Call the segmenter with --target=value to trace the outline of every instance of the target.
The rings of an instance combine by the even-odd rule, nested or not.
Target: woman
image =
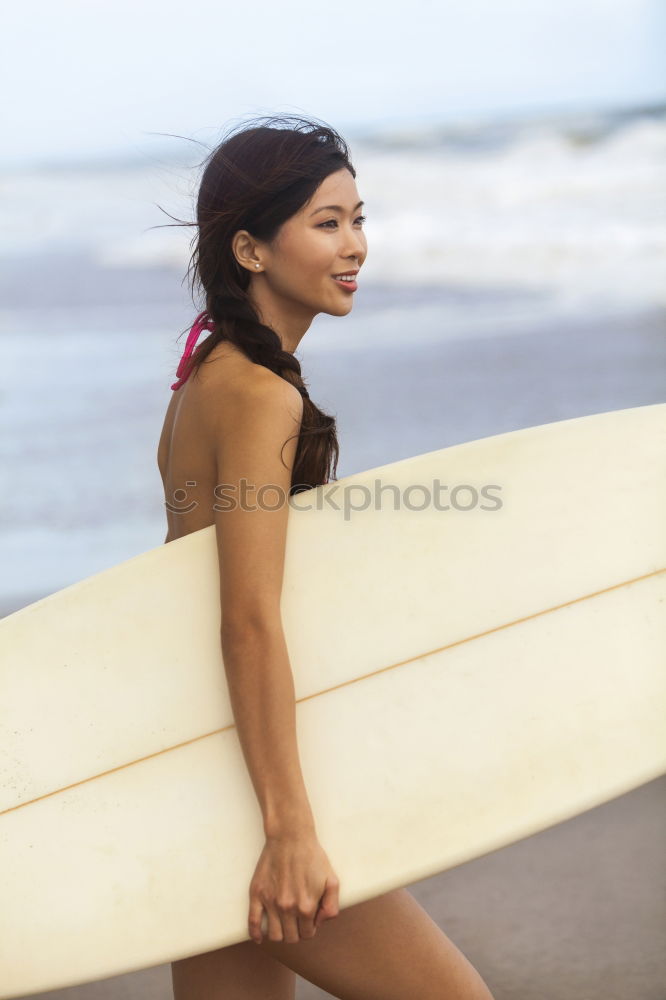
[[[339,998],[493,1000],[475,969],[404,888],[339,911],[339,881],[318,838],[301,771],[296,740],[294,687],[279,610],[290,494],[327,482],[336,471],[338,450],[334,420],[311,401],[294,352],[319,311],[342,317],[351,311],[356,284],[339,276],[357,274],[368,254],[356,177],[344,140],[328,126],[293,116],[261,119],[227,137],[208,157],[198,193],[194,274],[205,299],[205,308],[190,332],[159,442],[158,459],[166,499],[169,541],[215,523],[220,570],[221,647],[237,732],[264,820],[265,843],[249,886],[248,941],[171,963],[175,1000],[292,1000],[296,972]],[[204,328],[211,332],[192,355],[193,344]]]

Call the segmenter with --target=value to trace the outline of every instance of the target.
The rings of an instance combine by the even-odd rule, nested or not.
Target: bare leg
[[[368,901],[341,910],[336,918],[323,922],[314,937],[294,943],[274,942],[264,938],[261,945],[250,942],[257,950],[263,949],[300,975],[341,1000],[489,1000],[493,1000],[492,994],[475,968],[406,889],[398,889]]]
[[[172,962],[171,967],[174,1000],[294,1000],[296,975],[293,971],[272,957],[253,941],[249,940],[240,943]]]
[[[323,922],[314,937],[292,944],[271,941],[265,936],[261,945],[249,941],[171,963],[175,1000],[293,1000],[295,993],[295,972],[341,1000],[451,1000],[495,1000],[479,973],[406,889],[398,889],[368,901],[341,910],[336,918]]]

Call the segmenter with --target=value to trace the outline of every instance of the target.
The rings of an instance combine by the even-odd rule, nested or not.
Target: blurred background
[[[0,465],[3,475],[0,533],[0,615],[163,543],[166,524],[156,448],[184,337],[200,306],[191,301],[185,277],[193,229],[164,227],[174,217],[193,220],[199,164],[227,128],[259,114],[313,115],[337,128],[349,142],[367,222],[368,256],[349,317],[317,316],[297,351],[313,399],[337,416],[341,448],[338,477],[459,442],[571,417],[665,401],[666,369],[666,1],[656,0],[418,0],[331,7],[298,0],[231,5],[216,2],[27,0],[3,13],[0,181]],[[500,998],[663,998],[664,969],[655,935],[666,927],[655,893],[657,812],[664,800],[642,789],[583,817],[421,885],[421,899],[484,973]],[[169,996],[165,968],[112,981],[95,996]],[[623,853],[644,858],[642,889],[626,874],[614,909],[605,892]],[[548,856],[554,896],[541,881],[536,912],[528,860]],[[503,933],[507,892],[514,928]],[[325,995],[301,982],[301,997]],[[92,986],[71,993],[91,997]]]

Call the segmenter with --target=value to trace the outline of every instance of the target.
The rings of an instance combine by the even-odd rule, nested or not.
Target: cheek
[[[325,239],[325,234],[316,231],[301,233],[282,247],[284,255],[278,280],[281,288],[285,291],[303,293],[315,283],[320,287],[335,270],[336,254],[332,242]]]
[[[304,255],[307,267],[313,270],[322,269],[326,270],[331,263],[331,259],[335,257],[335,249],[331,241],[321,236],[319,238],[310,240]]]
[[[300,273],[310,281],[324,281],[335,271],[335,254],[332,248],[320,242],[311,241],[302,259]]]

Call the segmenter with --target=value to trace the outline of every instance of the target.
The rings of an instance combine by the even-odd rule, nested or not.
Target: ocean
[[[368,255],[349,317],[317,316],[296,352],[313,399],[337,417],[341,449],[338,477],[481,436],[591,413],[664,401],[666,391],[666,108],[639,109],[357,133],[349,141],[367,221]],[[163,226],[172,219],[192,220],[198,172],[190,148],[136,159],[14,169],[0,173],[2,225],[0,232],[1,461],[4,477],[0,514],[1,615],[162,543],[167,528],[156,457],[157,442],[186,331],[197,312],[184,281],[193,229]]]

